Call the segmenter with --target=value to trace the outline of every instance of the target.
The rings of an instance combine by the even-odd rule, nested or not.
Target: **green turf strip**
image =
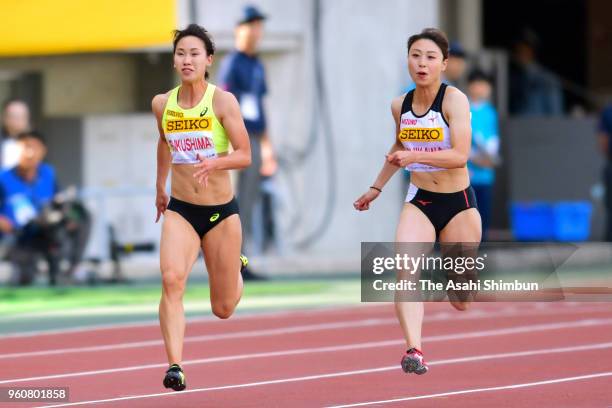
[[[132,284],[128,285],[109,285],[93,287],[76,287],[56,288],[39,287],[17,288],[0,288],[0,316],[8,316],[27,313],[45,312],[55,310],[86,309],[101,307],[111,307],[155,305],[159,302],[161,288],[159,284],[151,284],[139,285]],[[262,282],[247,282],[244,290],[243,299],[252,298],[278,299],[278,304],[291,303],[291,299],[315,295],[332,297],[336,294],[343,293],[347,294],[347,290],[359,297],[359,281],[354,279],[344,281],[334,280]],[[206,283],[189,283],[184,299],[185,303],[195,303],[209,300],[209,289]]]

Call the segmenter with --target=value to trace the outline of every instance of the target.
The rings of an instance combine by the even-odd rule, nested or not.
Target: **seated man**
[[[37,257],[32,255],[43,254],[49,264],[49,275],[51,284],[55,284],[57,274],[59,266],[59,259],[55,257],[44,230],[35,221],[45,206],[50,203],[57,191],[55,172],[51,166],[42,162],[46,154],[46,145],[41,135],[33,130],[19,135],[17,141],[20,145],[20,156],[17,166],[0,173],[0,232],[6,236],[10,237],[13,243],[8,253],[8,258],[13,264],[14,269],[13,282],[20,285],[29,285],[35,277]]]

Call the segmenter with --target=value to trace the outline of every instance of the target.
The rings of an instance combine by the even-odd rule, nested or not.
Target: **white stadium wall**
[[[358,253],[360,241],[392,240],[397,219],[403,200],[405,181],[399,172],[385,189],[384,193],[368,212],[356,213],[351,204],[373,181],[394,138],[394,128],[390,110],[391,99],[400,94],[407,84],[406,43],[408,36],[426,27],[436,26],[438,21],[438,1],[390,0],[375,2],[364,0],[320,0],[321,64],[327,99],[328,114],[331,124],[327,126],[315,100],[320,98],[315,85],[313,17],[315,0],[267,0],[254,2],[268,16],[262,54],[267,71],[267,78],[270,91],[267,100],[270,135],[281,156],[295,163],[295,151],[313,150],[313,154],[291,174],[291,181],[287,171],[281,171],[277,182],[284,198],[281,219],[287,248],[308,236],[321,221],[327,224],[325,233],[313,242],[309,252],[334,256],[353,256]],[[232,47],[232,29],[245,2],[237,0],[207,0],[198,2],[198,21],[214,34],[221,51],[226,51]],[[335,180],[329,180],[329,161],[326,154],[328,136],[334,147]],[[334,205],[329,215],[325,212],[329,182],[333,182]],[[314,125],[319,135],[314,146],[306,146]]]

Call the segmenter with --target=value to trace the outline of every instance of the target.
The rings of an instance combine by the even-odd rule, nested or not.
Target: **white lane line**
[[[0,340],[5,339],[35,337],[50,335],[61,335],[67,333],[74,333],[85,332],[114,330],[117,329],[139,327],[152,327],[160,325],[158,319],[141,322],[134,322],[103,324],[83,326],[73,328],[32,331],[0,334]],[[327,307],[321,307],[305,310],[287,310],[281,311],[259,312],[246,311],[237,315],[237,319],[247,319],[274,318],[295,315],[304,316],[308,316],[326,313],[343,312],[352,311],[357,309],[364,310],[382,309],[383,308],[379,303],[378,305],[357,303],[352,305],[342,305]],[[584,302],[527,302],[528,307],[517,307],[514,303],[504,307],[504,309],[528,313],[536,310],[549,309],[554,309],[558,314],[563,309],[576,313],[581,309],[587,312],[594,308],[592,306],[586,307]],[[207,316],[188,319],[188,323],[202,323],[217,321],[218,319],[213,316]],[[490,311],[483,312],[477,308],[462,314],[475,313],[495,313]],[[612,310],[607,304],[599,307],[595,310]],[[13,316],[17,319],[21,316]],[[602,309],[606,306],[608,309]]]
[[[132,322],[104,324],[81,326],[72,328],[43,330],[0,334],[0,340],[16,338],[21,338],[36,337],[50,335],[60,335],[70,333],[88,332],[88,334],[93,331],[103,331],[127,328],[133,328],[152,327],[159,326],[159,320],[155,319],[142,322]],[[245,320],[275,318],[290,316],[295,315],[301,316],[320,315],[325,313],[344,312],[359,309],[372,309],[376,306],[355,304],[356,305],[344,306],[324,307],[307,310],[291,310],[264,312],[245,312],[237,315],[235,320]],[[194,317],[187,319],[187,323],[191,324],[195,323],[218,322],[217,318],[213,316],[205,316],[203,317]],[[16,320],[21,316],[15,316]]]
[[[441,393],[422,395],[386,400],[374,401],[342,405],[330,406],[326,408],[344,408],[365,406],[372,405],[378,405],[416,400],[426,399],[449,396],[475,393],[493,391],[497,391],[530,387],[576,381],[612,376],[612,372],[603,372],[592,374],[579,376],[560,378],[527,383],[513,384],[502,386],[461,390]]]
[[[355,327],[363,327],[392,324],[398,321],[394,318],[365,319],[296,326],[280,328],[242,331],[209,335],[185,337],[185,343],[268,336],[289,334],[319,330],[331,330]],[[163,341],[159,339],[146,341],[119,343],[95,346],[74,347],[23,352],[0,354],[0,359],[23,358],[57,355],[73,353],[95,352],[137,348],[163,346]],[[426,322],[453,320],[467,320],[497,317],[508,317],[525,315],[525,311],[510,308],[495,312],[489,312],[477,311],[458,314],[444,312],[440,312],[427,318]],[[553,315],[559,314],[558,310],[540,309],[529,313],[530,316]],[[598,311],[607,311],[609,308],[597,308],[586,311],[582,310],[573,310],[564,314]]]
[[[583,327],[590,327],[600,325],[612,325],[612,319],[588,319],[576,321],[523,326],[474,332],[469,332],[427,337],[422,340],[429,342],[449,341],[472,338],[496,336],[521,333]],[[280,351],[215,357],[196,360],[189,360],[182,363],[186,365],[205,364],[259,358],[279,357],[300,354],[329,352],[362,349],[376,347],[397,346],[403,344],[403,340],[389,340],[385,341],[372,342],[302,349],[295,349]],[[45,381],[59,379],[107,374],[148,369],[166,368],[168,364],[162,363],[100,370],[85,371],[44,376],[1,380],[0,384],[10,384],[37,381]]]
[[[189,336],[184,339],[184,343],[201,342],[230,339],[259,337],[290,334],[295,333],[363,327],[375,326],[395,323],[398,320],[394,318],[387,318],[383,319],[366,319],[305,325],[291,326],[271,329],[253,330],[197,336]],[[61,354],[85,352],[94,352],[135,348],[140,348],[154,346],[163,346],[163,340],[148,340],[150,341],[132,342],[95,346],[56,349],[16,353],[0,354],[0,359],[18,358],[25,357],[35,357]]]
[[[46,408],[96,404],[103,403],[159,397],[168,397],[184,395],[192,393],[197,393],[241,388],[245,388],[277,384],[323,379],[390,371],[395,370],[400,371],[399,363],[392,366],[380,367],[360,370],[346,371],[308,376],[288,378],[256,382],[187,390],[179,393],[171,392],[138,395],[106,399],[75,402],[57,405],[45,406]],[[435,361],[428,363],[431,365],[440,365],[508,358],[533,355],[539,355],[574,352],[608,348],[612,348],[612,343],[602,343],[598,344],[592,344],[552,349],[533,350],[521,352],[470,356],[461,358]],[[575,377],[568,377],[573,379],[592,378],[608,375],[612,375],[612,372],[593,374],[592,377],[587,376]]]

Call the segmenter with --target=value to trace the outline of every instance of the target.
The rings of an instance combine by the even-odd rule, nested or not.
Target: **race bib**
[[[217,157],[217,155],[212,135],[212,117],[202,117],[200,118],[190,118],[168,121],[166,128],[166,138],[172,154],[172,162],[176,164],[194,164],[199,162],[198,157],[201,159],[208,159]]]
[[[246,93],[241,96],[240,101],[241,112],[244,119],[252,121],[256,121],[260,119],[260,114],[256,96],[251,93]]]

